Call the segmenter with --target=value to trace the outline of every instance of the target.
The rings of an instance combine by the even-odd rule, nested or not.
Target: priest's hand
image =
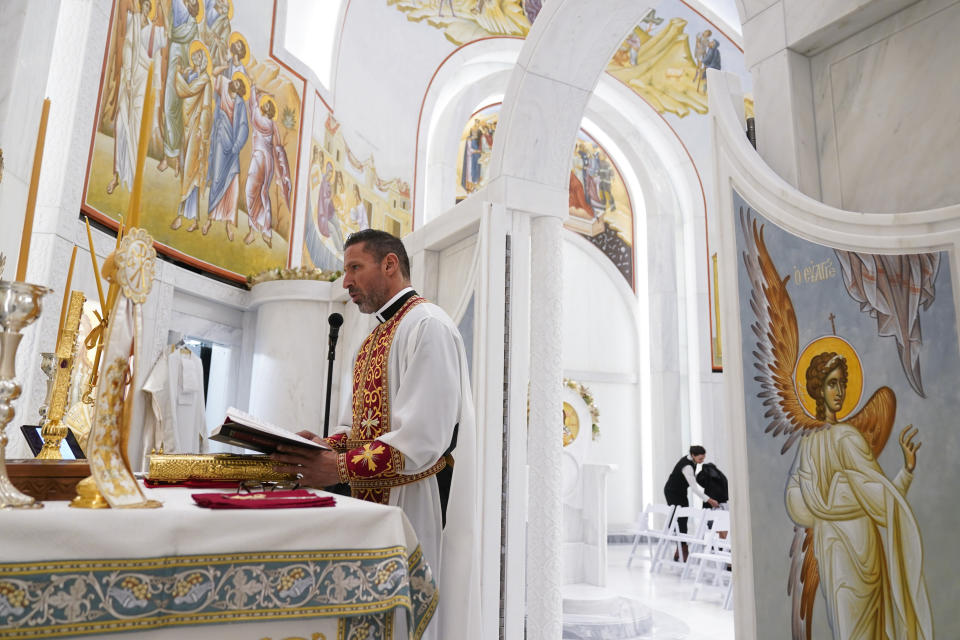
[[[292,445],[281,444],[271,457],[275,464],[274,469],[282,473],[296,474],[300,480],[301,485],[318,488],[328,487],[340,482],[337,464],[337,453],[326,449],[320,450]]]
[[[318,435],[314,433],[307,430],[302,430],[295,434],[311,441],[322,444],[324,443],[324,439]]]

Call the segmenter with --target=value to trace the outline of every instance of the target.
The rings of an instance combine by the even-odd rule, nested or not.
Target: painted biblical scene
[[[491,156],[494,134],[496,130],[501,104],[497,103],[483,108],[472,116],[464,129],[460,138],[457,157],[458,161],[456,197],[458,202],[486,184],[488,173],[487,169]]]
[[[605,150],[584,131],[580,129],[572,158],[569,183],[569,216],[564,224],[567,228],[582,235],[601,250],[613,263],[630,285],[634,288],[633,237],[633,213],[626,186],[620,172]],[[481,109],[470,118],[462,133],[458,147],[457,198],[458,202],[485,185],[488,174],[487,169],[501,105],[495,104]]]
[[[387,4],[405,13],[409,21],[425,23],[434,28],[441,30],[449,41],[458,46],[478,39],[495,36],[525,37],[540,11],[544,0],[387,0]]]
[[[276,3],[256,0],[115,0],[102,74],[97,120],[92,137],[83,209],[114,228],[127,212],[135,178],[146,89],[151,72],[153,104],[146,140],[140,223],[161,246],[159,251],[234,281],[269,268],[287,266],[293,217],[304,81],[271,55],[271,31]]]
[[[942,488],[960,481],[953,453],[960,444],[955,422],[960,406],[954,383],[960,374],[955,308],[947,253],[880,255],[833,249],[797,238],[772,224],[735,193],[739,286],[749,472],[758,637],[827,638],[933,638],[933,627],[950,628],[957,594],[954,532],[960,516],[944,507]]]
[[[329,114],[324,124],[321,138],[313,137],[311,151],[310,186],[307,204],[303,253],[303,264],[328,270],[342,270],[344,242],[351,233],[369,228],[381,229],[399,237],[406,235],[412,230],[412,218],[409,183],[398,178],[382,180],[377,173],[373,157],[361,160],[352,153],[345,139],[340,123]]]
[[[658,15],[656,9],[651,9],[625,39],[608,64],[607,72],[619,79],[660,113],[670,112],[682,117],[692,112],[705,114],[708,110],[706,69],[722,69],[722,50],[732,48],[724,37],[708,28],[693,34],[686,33],[688,21],[680,17],[669,18]]]

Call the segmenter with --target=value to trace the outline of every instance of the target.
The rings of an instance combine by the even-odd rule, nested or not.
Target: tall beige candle
[[[72,282],[72,278],[74,270],[78,247],[74,245],[65,286],[61,311],[58,327],[58,335],[57,342],[58,348],[61,339],[65,317],[69,302]]]
[[[46,98],[43,103],[40,125],[37,139],[23,227],[15,281],[25,281],[31,240],[38,185],[43,154],[50,104],[50,99]]]
[[[152,124],[153,108],[153,93],[152,88],[153,82],[154,64],[152,61],[149,69],[144,98],[143,109],[140,126],[136,166],[129,207],[130,228],[139,227],[140,215],[140,206],[142,187],[143,173]]]
[[[97,264],[93,240],[88,217],[85,217],[86,230],[88,238],[89,249],[91,257],[93,271],[95,276],[101,310],[104,308],[106,303],[103,291],[101,278]]]

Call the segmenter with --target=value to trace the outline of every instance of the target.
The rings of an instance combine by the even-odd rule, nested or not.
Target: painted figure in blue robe
[[[718,41],[714,39],[709,42],[706,52],[703,57],[703,66],[704,70],[703,77],[704,81],[702,87],[704,92],[706,92],[706,69],[712,69],[721,70],[721,58]]]
[[[201,231],[205,236],[214,222],[224,222],[228,240],[232,241],[237,224],[237,215],[240,192],[239,185],[239,154],[248,138],[249,126],[245,99],[249,92],[249,82],[240,72],[230,79],[218,75],[215,80],[215,96],[214,123],[211,135],[211,147],[208,173],[209,195],[208,219]]]
[[[474,191],[479,185],[482,178],[480,160],[482,149],[482,130],[478,119],[474,119],[474,124],[469,133],[465,142],[462,164],[461,175],[461,185],[467,193]]]

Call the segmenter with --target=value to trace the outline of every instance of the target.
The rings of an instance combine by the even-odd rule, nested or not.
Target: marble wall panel
[[[915,0],[784,0],[785,27],[788,46],[801,53],[809,54],[841,41],[862,29],[864,25],[871,25],[916,2]]]
[[[745,23],[774,4],[778,4],[780,0],[738,0],[738,7],[742,24]]]
[[[786,45],[786,32],[784,22],[784,9],[782,3],[778,2],[758,14],[743,24],[744,42],[744,57],[747,68],[751,68],[759,62],[782,50]]]
[[[814,95],[823,201],[838,207],[873,212],[914,211],[960,203],[960,187],[952,170],[960,161],[960,149],[955,145],[960,128],[955,111],[960,95],[960,85],[950,80],[960,74],[960,44],[955,35],[960,26],[960,3],[943,1],[916,5],[816,56],[812,61]]]

